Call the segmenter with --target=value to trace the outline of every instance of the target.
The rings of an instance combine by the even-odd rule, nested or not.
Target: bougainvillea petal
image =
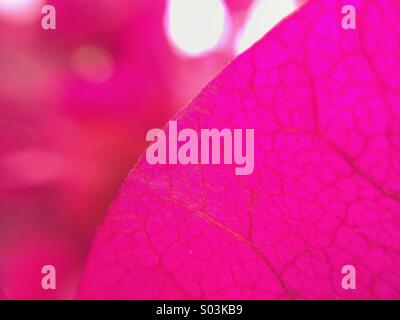
[[[341,25],[343,1],[311,1],[268,34],[258,43],[232,63],[177,117],[179,126],[194,128],[255,128],[255,172],[248,176],[235,176],[231,167],[211,165],[168,165],[150,166],[143,157],[126,180],[94,242],[82,282],[79,297],[84,298],[116,298],[213,299],[248,298],[307,299],[400,298],[400,90],[400,3],[395,0],[353,1],[357,11],[357,30],[344,30]],[[355,290],[344,290],[341,285],[344,265],[353,265],[357,271],[357,286]]]

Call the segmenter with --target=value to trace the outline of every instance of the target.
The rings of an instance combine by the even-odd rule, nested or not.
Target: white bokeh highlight
[[[297,0],[256,0],[252,5],[248,13],[244,27],[238,34],[235,41],[235,53],[240,54],[251,46],[283,19],[294,11],[297,7]]]
[[[218,47],[223,37],[228,17],[227,10],[225,4],[222,0],[169,0],[167,6],[165,17],[165,30],[169,41],[178,52],[187,56],[199,56],[209,52]]]
[[[40,8],[45,4],[45,0],[0,0],[0,15],[5,17],[9,19],[21,22],[29,22],[36,18],[36,17],[40,16],[41,12]]]

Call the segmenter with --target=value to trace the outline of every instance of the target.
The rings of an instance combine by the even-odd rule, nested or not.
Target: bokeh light
[[[256,0],[249,10],[245,25],[239,33],[236,39],[235,48],[236,53],[241,53],[247,49],[261,38],[265,34],[284,18],[295,10],[297,6],[297,0]]]
[[[83,45],[75,50],[72,55],[71,60],[72,67],[76,74],[83,79],[92,82],[97,82],[101,83],[106,81],[112,76],[114,65],[112,58],[109,53],[105,50],[101,48],[95,46],[87,45]]]
[[[198,56],[210,51],[218,45],[223,36],[228,17],[226,8],[224,2],[220,0],[169,0],[165,17],[165,27],[168,38],[173,46],[180,50],[184,54],[191,56]]]
[[[40,15],[41,11],[40,9],[43,4],[44,6],[44,0],[0,0],[0,15],[16,21],[23,22],[30,22],[36,17]]]

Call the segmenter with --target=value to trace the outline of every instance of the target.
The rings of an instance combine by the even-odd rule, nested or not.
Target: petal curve
[[[252,176],[235,176],[232,168],[224,166],[187,166],[177,165],[151,166],[142,158],[127,179],[94,241],[79,295],[84,298],[162,299],[396,299],[400,298],[400,152],[400,56],[400,3],[395,0],[353,0],[357,13],[357,30],[341,29],[341,8],[345,1],[312,1],[275,28],[253,47],[230,64],[177,118],[180,128],[255,128],[255,168]],[[357,290],[345,290],[341,288],[342,265],[354,265],[357,270]]]

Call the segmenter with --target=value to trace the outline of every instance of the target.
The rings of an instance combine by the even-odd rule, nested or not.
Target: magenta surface
[[[235,176],[232,167],[220,165],[170,165],[150,166],[143,157],[128,177],[95,239],[81,285],[79,298],[168,299],[391,299],[400,298],[400,26],[400,2],[396,0],[351,1],[357,8],[357,30],[342,30],[341,23],[343,1],[312,1],[282,23],[252,48],[233,62],[186,108],[177,117],[180,128],[255,128],[255,170],[251,176]],[[357,269],[357,290],[343,290],[341,286],[341,267],[350,264]]]

